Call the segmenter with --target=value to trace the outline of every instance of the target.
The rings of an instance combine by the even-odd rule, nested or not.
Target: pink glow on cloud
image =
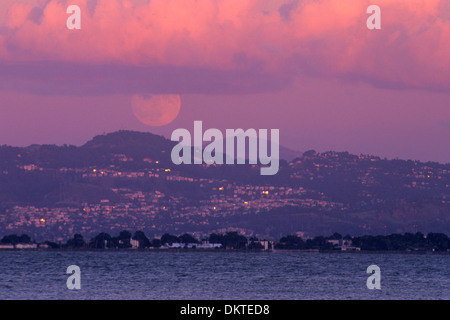
[[[343,77],[350,76],[376,82],[430,89],[448,89],[450,85],[450,47],[449,43],[450,21],[440,14],[446,0],[380,0],[376,2],[382,9],[382,30],[375,32],[365,29],[366,9],[373,2],[368,0],[302,0],[291,11],[288,19],[277,10],[288,1],[277,1],[277,6],[267,9],[267,4],[258,0],[197,1],[188,4],[178,0],[153,0],[148,3],[136,4],[132,1],[98,0],[94,13],[88,7],[87,0],[67,1],[50,1],[37,7],[43,10],[41,18],[33,20],[31,13],[36,4],[16,3],[9,7],[4,31],[0,39],[0,58],[8,63],[45,60],[53,60],[88,64],[97,63],[110,63],[124,65],[196,67],[224,70],[234,70],[248,67],[247,60],[257,63],[259,68],[275,75],[291,72],[291,76],[303,71],[304,65],[314,66],[312,72],[319,72],[323,75]],[[82,30],[72,33],[64,27],[68,15],[64,12],[69,4],[78,4],[82,11]],[[291,67],[299,63],[300,69]]]
[[[204,120],[205,126],[219,128],[280,128],[282,145],[299,150],[315,149],[370,153],[382,156],[450,162],[450,150],[447,146],[450,129],[450,2],[446,0],[201,0],[197,1],[171,0],[98,0],[96,6],[89,0],[1,0],[0,5],[0,144],[26,145],[33,143],[83,143],[95,135],[121,129],[148,131],[131,113],[130,98],[133,94],[180,94],[182,102],[180,113],[173,123],[151,131],[168,137],[175,128],[191,128],[193,120]],[[369,31],[366,27],[367,7],[375,2],[382,9],[382,30]],[[66,29],[67,6],[78,4],[82,12],[82,30]]]

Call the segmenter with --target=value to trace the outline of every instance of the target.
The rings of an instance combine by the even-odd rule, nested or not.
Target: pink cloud
[[[368,0],[304,0],[297,3],[290,1],[274,1],[271,7],[258,0],[205,0],[186,3],[178,0],[154,0],[139,5],[132,1],[98,0],[95,10],[89,9],[87,0],[67,1],[50,0],[37,6],[41,9],[39,19],[33,18],[31,12],[37,5],[20,3],[10,5],[0,36],[0,58],[3,64],[10,64],[48,61],[86,65],[103,64],[134,67],[195,69],[228,72],[254,72],[261,73],[283,78],[294,78],[299,73],[309,73],[369,82],[379,86],[394,87],[410,87],[435,90],[450,90],[450,21],[441,14],[446,0],[377,0],[382,12],[382,30],[369,31],[365,25],[367,17],[366,8],[373,2]],[[80,5],[82,12],[82,30],[73,31],[66,28],[66,9],[70,3]],[[288,19],[280,13],[282,6],[293,2]]]

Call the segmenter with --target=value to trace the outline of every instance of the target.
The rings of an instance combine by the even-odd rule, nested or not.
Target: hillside
[[[95,137],[82,146],[35,145],[24,148],[0,146],[0,234],[25,232],[39,238],[66,238],[76,232],[91,235],[102,231],[143,230],[150,234],[191,232],[206,233],[233,229],[249,235],[273,237],[289,233],[324,234],[335,232],[357,234],[415,231],[430,232],[447,232],[450,228],[450,164],[428,163],[408,160],[388,160],[373,156],[333,152],[317,153],[311,150],[290,161],[281,161],[278,175],[261,177],[258,166],[242,165],[209,166],[205,165],[173,165],[170,155],[174,142],[153,134],[128,131],[120,131]]]

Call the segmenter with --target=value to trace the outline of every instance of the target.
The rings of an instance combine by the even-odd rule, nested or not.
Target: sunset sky
[[[450,1],[445,0],[109,0],[1,0],[0,5],[0,144],[20,146],[48,143],[81,145],[96,135],[122,129],[152,132],[169,137],[176,128],[193,129],[193,120],[202,120],[204,128],[280,129],[280,144],[293,150],[341,151],[377,155],[382,157],[450,162]],[[180,109],[172,123],[159,126],[149,126],[138,120],[133,110],[132,102],[151,95],[166,95],[171,102],[181,100],[181,105],[165,110]],[[381,30],[368,30],[366,8],[374,3],[381,8]],[[67,30],[67,6],[76,4],[81,8],[81,30]]]

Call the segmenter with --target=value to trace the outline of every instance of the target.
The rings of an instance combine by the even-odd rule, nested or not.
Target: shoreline
[[[445,255],[450,254],[450,251],[423,251],[419,250],[415,251],[373,250],[362,250],[358,251],[354,250],[349,251],[335,250],[303,249],[296,250],[294,249],[272,249],[268,250],[226,249],[192,248],[166,248],[162,249],[158,248],[151,249],[151,248],[134,249],[128,248],[110,248],[106,249],[86,248],[0,248],[0,252],[159,252],[157,253],[166,252],[180,253],[187,252],[185,253],[191,252],[192,253],[196,252],[235,253],[307,253],[330,254],[405,254],[428,255]]]

